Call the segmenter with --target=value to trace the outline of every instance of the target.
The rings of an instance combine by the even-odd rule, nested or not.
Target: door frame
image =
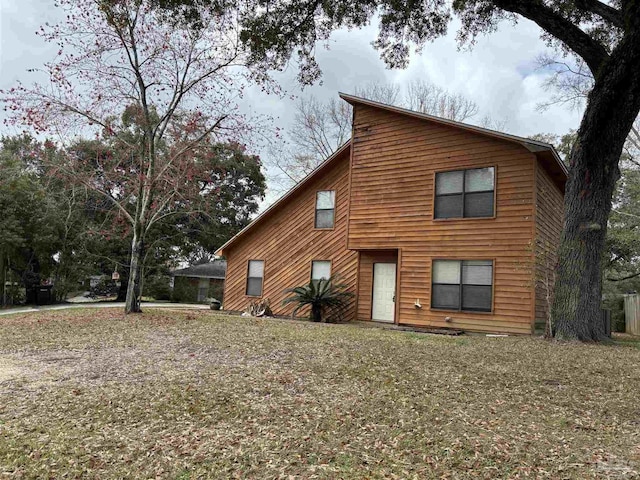
[[[370,321],[392,324],[398,324],[398,277],[399,277],[398,270],[398,262],[397,258],[395,262],[391,261],[376,261],[372,262],[372,268],[371,272],[372,276],[371,289],[372,287],[371,296]],[[393,314],[393,320],[391,321],[379,320],[373,319],[373,306],[375,295],[375,268],[376,264],[391,264],[395,265],[394,297]]]

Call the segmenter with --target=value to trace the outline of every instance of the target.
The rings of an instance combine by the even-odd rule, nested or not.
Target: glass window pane
[[[316,213],[315,228],[332,228],[334,225],[334,210],[333,209],[329,210],[317,210]]]
[[[445,308],[458,310],[460,305],[459,292],[459,285],[432,285],[432,299],[431,304],[433,308]]]
[[[494,190],[494,169],[492,166],[487,168],[475,169],[467,170],[465,176],[465,191],[468,192]]]
[[[312,280],[329,279],[331,275],[331,261],[312,261]]]
[[[492,285],[492,270],[493,270],[491,261],[464,261],[462,268],[462,274],[463,284],[486,285]]]
[[[464,215],[466,218],[483,217],[492,217],[494,214],[494,192],[488,192],[486,193],[467,193],[465,196],[465,210]]]
[[[492,286],[475,286],[463,285],[462,304],[462,310],[491,311],[492,290]]]
[[[335,208],[335,191],[318,191],[316,198],[316,209],[331,209]]]
[[[264,273],[264,262],[260,260],[250,260],[249,262],[248,277],[254,277],[262,278]]]
[[[462,217],[462,195],[440,196],[436,197],[435,202],[435,218],[457,218]]]
[[[254,296],[258,296],[262,295],[262,278],[248,278],[247,283],[247,295]]]
[[[436,194],[439,195],[443,194],[460,193],[463,191],[463,185],[464,171],[452,171],[450,172],[436,173]]]
[[[460,284],[460,261],[448,260],[437,260],[433,262],[432,283],[443,284]]]

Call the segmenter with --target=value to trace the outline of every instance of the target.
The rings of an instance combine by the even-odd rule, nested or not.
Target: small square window
[[[435,309],[444,309],[464,311],[479,311],[488,312],[492,311],[493,262],[489,260],[433,260],[432,268],[431,307]]]
[[[322,260],[312,260],[311,279],[312,282],[316,282],[320,280],[328,280],[331,276],[331,262]]]
[[[316,195],[315,216],[315,228],[333,228],[335,221],[335,191],[318,191]]]
[[[481,218],[492,217],[495,212],[494,198],[495,186],[495,171],[494,167],[453,171],[436,173],[435,199],[434,210],[434,218],[438,219],[455,218]]]
[[[313,260],[312,263],[312,280],[330,279],[331,274],[331,262],[322,260]]]
[[[254,296],[258,297],[262,295],[264,274],[264,261],[260,260],[249,260],[248,265],[247,277],[246,292],[246,296]]]

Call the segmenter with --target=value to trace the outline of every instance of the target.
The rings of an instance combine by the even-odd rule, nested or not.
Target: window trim
[[[337,206],[337,189],[326,188],[328,189],[324,189],[316,190],[314,198],[314,217],[313,215],[314,230],[330,231],[335,229],[337,214],[336,216]],[[334,205],[333,209],[317,209],[318,192],[334,192]],[[329,210],[333,210],[333,222],[331,227],[317,227],[317,211],[327,211]]]
[[[329,259],[312,259],[310,262],[310,275],[309,273],[310,282],[314,281],[313,276],[313,263],[316,262],[327,262],[329,263],[330,273],[330,278],[333,273],[333,261]]]
[[[456,169],[446,169],[434,170],[433,175],[432,212],[431,217],[433,221],[465,221],[484,220],[495,219],[497,216],[497,187],[498,169],[497,165],[486,165],[482,166],[474,166]],[[492,216],[480,217],[456,217],[440,218],[436,217],[436,199],[440,196],[445,196],[462,195],[462,200],[463,214],[464,216],[465,184],[466,174],[463,174],[463,190],[461,193],[437,195],[437,175],[443,173],[472,170],[482,169],[485,168],[494,168],[493,208],[493,212]],[[491,191],[487,190],[486,191],[470,192],[468,193],[487,193]]]
[[[477,314],[487,315],[488,314],[494,314],[495,310],[495,271],[496,259],[487,257],[479,258],[462,258],[458,257],[454,258],[442,258],[438,257],[431,260],[430,284],[429,301],[430,310],[438,312],[451,312]],[[462,309],[462,266],[464,261],[492,261],[491,296],[491,310],[470,310]],[[460,262],[460,283],[458,284],[459,290],[459,309],[433,307],[433,276],[434,268],[433,266],[436,261],[456,261]],[[435,284],[438,285],[453,285],[451,284]]]
[[[256,298],[262,298],[264,293],[264,285],[266,273],[266,261],[261,259],[252,259],[247,260],[246,278],[245,285],[245,297]],[[262,280],[261,285],[261,291],[260,295],[251,295],[248,293],[249,279],[252,278],[259,278],[257,277],[249,277],[249,273],[250,263],[253,261],[259,261],[263,262],[263,275],[261,279]]]

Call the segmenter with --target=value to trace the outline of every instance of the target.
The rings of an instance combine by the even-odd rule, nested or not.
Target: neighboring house
[[[173,285],[173,299],[177,301],[192,302],[204,302],[209,298],[213,298],[222,301],[224,290],[225,273],[228,263],[224,260],[216,260],[210,263],[191,266],[187,268],[173,271],[171,274],[174,278]]]
[[[551,145],[341,94],[354,108],[352,139],[218,251],[228,261],[224,307],[228,310],[242,310],[255,298],[269,298],[274,314],[289,314],[293,306],[281,307],[285,289],[336,273],[356,296],[348,318],[429,327],[465,329],[469,331],[529,334],[546,321],[548,308],[547,291],[552,287],[555,253],[562,227],[564,187],[568,173]]]

